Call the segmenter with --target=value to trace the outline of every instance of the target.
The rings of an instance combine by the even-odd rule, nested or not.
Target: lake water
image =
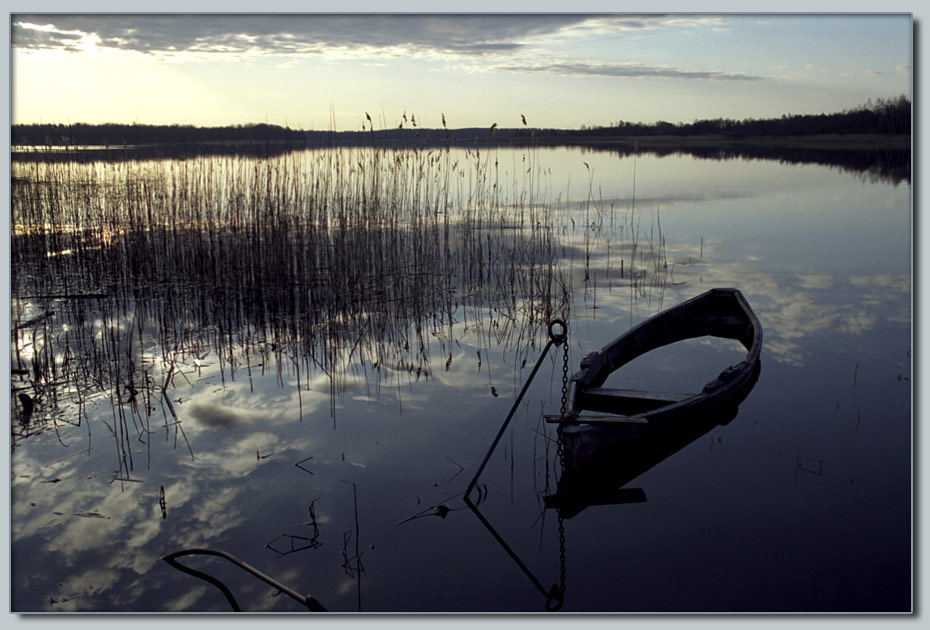
[[[362,150],[324,159],[315,151],[271,159],[224,157],[57,166],[14,164],[14,187],[36,179],[29,199],[55,207],[82,206],[89,216],[68,215],[67,237],[41,240],[39,228],[13,232],[12,609],[17,612],[225,612],[231,605],[216,586],[161,561],[169,553],[198,548],[221,550],[337,612],[544,612],[549,589],[564,586],[563,612],[907,612],[913,607],[911,184],[831,166],[767,160],[714,159],[571,149],[499,149],[446,152],[437,175],[419,158],[406,164],[380,156],[385,181],[353,177],[371,166]],[[761,374],[734,418],[711,423],[623,487],[642,490],[636,501],[588,507],[568,519],[544,505],[558,478],[556,430],[542,415],[560,413],[562,348],[550,351],[476,484],[477,512],[461,499],[542,351],[550,318],[569,322],[569,368],[642,319],[714,287],[740,288],[764,328]],[[618,386],[694,392],[740,355],[731,345],[698,340],[649,354],[610,378]],[[177,561],[222,581],[245,611],[302,611],[306,607],[226,560],[194,554]],[[297,226],[268,200],[283,199],[305,209],[314,191],[328,195],[329,236]],[[385,190],[362,218],[340,219],[336,199]],[[161,204],[180,209],[154,229],[150,213]],[[304,198],[298,180],[310,173],[319,178]],[[258,200],[259,181],[274,193]],[[317,175],[339,162],[338,175]]]

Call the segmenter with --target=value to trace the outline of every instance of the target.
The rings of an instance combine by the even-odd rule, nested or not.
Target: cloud
[[[70,51],[77,50],[77,43],[86,37],[97,36],[99,47],[154,54],[169,54],[182,52],[300,54],[319,54],[330,48],[421,49],[444,53],[469,56],[518,50],[530,39],[553,34],[592,20],[589,16],[551,15],[303,15],[13,15],[12,43],[15,48],[34,50],[57,48]],[[604,18],[593,23],[602,30]]]
[[[704,80],[748,81],[764,80],[762,76],[720,72],[682,69],[666,66],[654,66],[632,63],[599,63],[577,62],[561,62],[561,63],[510,65],[498,66],[492,70],[516,72],[542,72],[578,76],[600,76],[630,78],[662,78]]]
[[[832,274],[828,273],[817,274],[811,273],[805,273],[801,274],[797,274],[798,282],[798,286],[805,289],[828,289],[834,287],[834,278]]]
[[[718,31],[729,23],[725,16],[690,16],[658,15],[623,15],[587,16],[582,20],[565,25],[559,29],[558,35],[565,37],[585,37],[591,35],[609,35],[627,32],[638,32],[665,29],[686,29],[708,27]]]
[[[851,276],[849,282],[860,289],[870,289],[874,290],[889,289],[901,292],[908,292],[912,289],[909,275],[882,273]]]
[[[137,52],[162,56],[184,53],[315,55],[336,51],[346,54],[438,54],[465,58],[516,53],[545,42],[665,28],[686,29],[709,25],[716,28],[726,21],[719,17],[536,14],[378,15],[279,14],[263,15],[196,14],[187,15],[17,14],[12,16],[12,43],[14,48],[25,50],[59,50],[78,53],[87,42],[93,42],[98,48]]]

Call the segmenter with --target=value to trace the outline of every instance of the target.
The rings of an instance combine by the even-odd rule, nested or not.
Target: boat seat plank
[[[666,404],[682,401],[695,395],[692,393],[678,393],[649,391],[629,389],[598,387],[589,387],[584,389],[584,394],[588,396],[607,396],[618,399],[622,398],[627,399],[641,401],[648,401],[652,400]]]
[[[576,391],[575,406],[579,409],[627,415],[634,415],[644,413],[692,398],[695,394],[690,394],[659,392],[646,392],[638,390],[632,390],[597,387],[590,387]]]
[[[594,415],[580,414],[571,420],[569,424],[591,424],[600,425],[623,426],[648,425],[649,421],[645,418],[634,416],[608,415]],[[544,418],[547,423],[553,424],[557,424],[561,421],[561,416],[556,414],[545,414]]]

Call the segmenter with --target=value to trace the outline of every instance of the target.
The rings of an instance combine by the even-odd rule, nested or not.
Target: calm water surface
[[[143,290],[112,297],[100,275],[79,280],[110,298],[36,297],[45,278],[22,280],[12,324],[21,325],[14,378],[12,480],[12,606],[15,611],[230,611],[220,590],[161,561],[166,554],[195,547],[222,550],[337,612],[544,612],[548,588],[565,583],[564,611],[657,612],[751,611],[758,612],[909,611],[912,591],[911,185],[871,180],[836,168],[773,162],[617,155],[570,149],[536,150],[527,181],[526,152],[500,149],[490,153],[498,181],[516,191],[499,205],[526,199],[527,217],[545,200],[546,231],[498,229],[495,238],[532,259],[551,251],[569,298],[549,314],[568,318],[570,372],[584,356],[646,317],[715,286],[741,289],[761,321],[765,336],[760,377],[734,419],[724,418],[625,486],[642,490],[646,501],[592,506],[561,522],[565,553],[560,553],[560,516],[543,503],[559,476],[554,429],[541,416],[559,412],[562,378],[561,349],[548,356],[478,482],[478,517],[461,499],[546,341],[546,318],[528,316],[531,291],[504,282],[485,291],[452,284],[443,317],[413,318],[401,337],[341,344],[323,360],[301,358],[297,346],[278,347],[269,331],[284,331],[302,302],[288,303],[257,326],[246,297],[212,294],[210,306],[166,299],[150,308]],[[695,341],[651,354],[611,377],[618,385],[693,392],[738,356],[730,344]],[[64,345],[80,326],[98,340],[70,358],[96,376],[80,395],[68,388],[62,354],[58,397],[48,391],[27,420],[16,392],[31,393],[33,356],[47,333]],[[222,559],[190,556],[180,561],[223,581],[247,611],[301,611],[301,605]],[[125,355],[140,356],[140,379],[130,383],[89,366]],[[207,277],[193,255],[176,286]]]

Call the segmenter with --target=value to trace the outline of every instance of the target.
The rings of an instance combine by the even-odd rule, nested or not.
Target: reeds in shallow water
[[[366,147],[357,149],[328,149],[261,159],[235,156],[111,163],[34,162],[15,166],[13,200],[14,367],[40,364],[42,374],[71,365],[55,391],[105,392],[114,406],[113,433],[125,458],[120,471],[133,469],[128,441],[153,433],[150,416],[160,408],[165,428],[184,438],[168,392],[174,382],[210,355],[224,381],[259,368],[295,375],[305,388],[314,372],[327,375],[335,395],[340,377],[354,366],[389,366],[413,379],[430,376],[430,339],[448,340],[460,319],[483,324],[498,343],[531,344],[550,318],[566,313],[568,298],[553,233],[553,206],[538,189],[541,178],[530,163],[522,180],[505,191],[497,157],[485,152]],[[28,321],[45,312],[55,312],[38,323]]]

